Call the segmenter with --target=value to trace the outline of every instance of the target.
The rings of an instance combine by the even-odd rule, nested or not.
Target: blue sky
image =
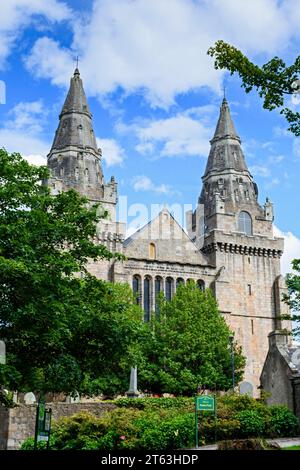
[[[293,62],[300,48],[300,1],[253,0],[249,3],[242,0],[51,0],[1,0],[0,31],[0,80],[6,84],[5,104],[0,86],[0,143],[10,151],[19,151],[33,163],[42,164],[50,148],[71,75],[75,67],[75,57],[79,55],[79,66],[94,119],[94,129],[103,152],[103,169],[107,181],[113,174],[119,184],[119,195],[128,197],[127,205],[144,204],[150,209],[151,204],[177,204],[195,207],[200,190],[211,138],[217,121],[224,85],[237,131],[241,138],[247,163],[259,187],[260,204],[268,196],[274,204],[277,233],[286,237],[286,253],[282,265],[285,272],[291,258],[300,256],[299,178],[300,170],[300,140],[286,132],[286,122],[278,113],[265,111],[255,92],[246,95],[240,87],[239,80],[213,68],[213,61],[205,52],[219,38],[241,48],[254,62],[263,63],[277,54],[288,62]],[[298,98],[294,97],[286,103],[299,110]],[[133,211],[127,221],[131,222],[135,219]]]

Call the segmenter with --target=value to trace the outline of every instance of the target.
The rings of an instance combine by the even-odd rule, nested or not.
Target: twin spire
[[[59,124],[49,156],[67,149],[73,149],[79,151],[89,152],[98,160],[100,156],[93,128],[92,117],[84,90],[78,67],[76,68],[70,82],[70,87],[59,117],[60,119]],[[250,176],[241,147],[241,141],[236,131],[231,117],[228,102],[224,96],[220,109],[220,114],[214,135],[211,141],[211,148],[206,167],[204,178],[205,180],[209,175],[231,170],[244,174],[246,173]]]

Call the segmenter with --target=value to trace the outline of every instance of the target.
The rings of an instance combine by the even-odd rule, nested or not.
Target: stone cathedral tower
[[[91,203],[101,203],[101,207],[108,211],[109,217],[101,222],[97,229],[97,241],[106,245],[110,250],[122,252],[122,245],[124,238],[124,224],[116,223],[117,184],[112,176],[109,183],[105,183],[101,163],[101,149],[97,148],[96,138],[94,132],[91,114],[78,68],[76,68],[70,83],[70,87],[59,117],[59,123],[52,146],[47,158],[47,165],[50,171],[50,178],[47,183],[53,194],[73,188],[82,195],[87,197]],[[90,271],[102,278],[112,280],[110,276],[111,268],[107,262],[101,262],[96,266],[90,266]]]
[[[258,189],[247,167],[241,146],[241,141],[236,132],[227,101],[224,97],[221,107],[219,118],[211,144],[211,148],[203,178],[203,185],[196,211],[187,218],[189,235],[218,271],[212,287],[221,312],[235,333],[235,338],[242,347],[247,360],[245,379],[256,388],[268,348],[268,333],[283,326],[278,317],[287,310],[281,301],[281,294],[285,288],[283,279],[280,273],[280,257],[283,251],[283,239],[273,237],[273,207],[268,198],[262,208],[258,202]]]

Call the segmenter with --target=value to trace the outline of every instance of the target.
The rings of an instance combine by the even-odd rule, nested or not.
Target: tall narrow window
[[[251,331],[253,335],[254,333],[254,322],[251,318]]]
[[[248,294],[251,295],[252,295],[252,291],[251,284],[249,284],[247,285],[248,289]]]
[[[137,304],[140,305],[141,295],[141,284],[140,277],[137,275],[136,274],[133,278],[133,293]]]
[[[247,235],[252,235],[252,221],[251,217],[248,212],[243,211],[241,212],[240,212],[238,220],[238,231],[241,232],[245,233]]]
[[[198,280],[197,283],[198,288],[203,292],[205,291],[205,282],[202,280]]]
[[[156,259],[156,248],[154,243],[150,243],[149,248],[149,258],[152,259]]]
[[[166,280],[166,290],[165,295],[166,293],[166,298],[169,302],[172,298],[173,290],[173,279],[169,277],[167,277]]]
[[[157,315],[159,313],[159,309],[158,300],[160,292],[162,292],[162,278],[158,277],[156,277],[155,280],[155,311]]]
[[[144,280],[144,320],[147,322],[151,321],[150,320],[150,278],[146,277]]]

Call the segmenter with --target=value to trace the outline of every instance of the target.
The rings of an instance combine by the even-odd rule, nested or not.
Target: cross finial
[[[224,84],[223,87],[223,98],[226,99],[226,88]]]

